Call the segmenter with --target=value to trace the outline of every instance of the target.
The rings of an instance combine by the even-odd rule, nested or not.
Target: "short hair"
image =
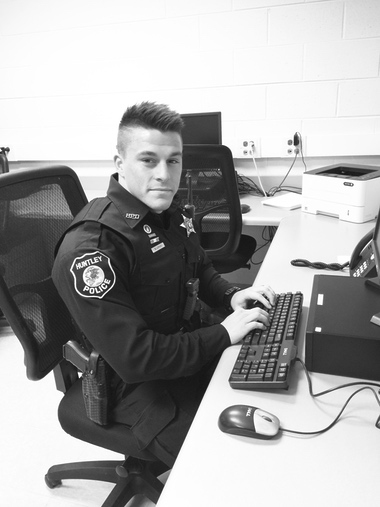
[[[120,121],[119,125],[117,143],[117,149],[119,153],[123,152],[125,149],[125,140],[123,133],[130,128],[137,127],[158,130],[162,132],[177,132],[182,138],[182,130],[184,126],[184,122],[179,113],[170,109],[166,104],[158,104],[146,101],[129,107],[124,113]]]

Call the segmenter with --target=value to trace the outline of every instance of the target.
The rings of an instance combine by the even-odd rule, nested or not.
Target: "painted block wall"
[[[117,123],[123,111],[129,104],[145,99],[168,103],[180,112],[222,111],[223,139],[238,159],[237,144],[248,136],[263,141],[263,154],[258,145],[258,158],[281,158],[282,152],[278,141],[300,131],[305,139],[306,155],[314,157],[333,156],[380,155],[380,81],[379,72],[380,50],[380,2],[375,0],[155,0],[9,0],[0,0],[0,69],[0,144],[11,146],[10,160],[108,160],[113,153]],[[368,139],[364,147],[354,139]]]

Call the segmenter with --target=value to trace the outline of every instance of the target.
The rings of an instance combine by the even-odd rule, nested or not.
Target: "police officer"
[[[103,357],[112,369],[112,396],[109,418],[131,428],[140,448],[147,448],[169,466],[173,465],[220,355],[227,347],[238,342],[252,329],[265,327],[268,323],[268,312],[257,308],[248,310],[248,302],[253,299],[260,300],[269,309],[276,297],[271,287],[261,286],[240,290],[217,274],[200,244],[195,225],[186,211],[175,206],[172,201],[179,187],[182,167],[182,118],[165,105],[144,102],[127,109],[120,122],[114,163],[117,172],[111,176],[107,196],[93,200],[77,216],[61,242],[53,269],[54,283],[79,327],[90,343]],[[199,281],[199,299],[214,308],[224,306],[230,310],[222,323],[197,327],[183,314],[189,294],[185,284],[190,280]]]

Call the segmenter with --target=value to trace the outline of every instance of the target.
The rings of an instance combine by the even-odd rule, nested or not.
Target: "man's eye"
[[[168,161],[170,162],[168,163],[173,164],[178,164],[181,162],[177,159],[172,159]]]

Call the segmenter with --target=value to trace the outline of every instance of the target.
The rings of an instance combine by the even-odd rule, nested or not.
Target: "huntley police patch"
[[[115,283],[116,277],[111,265],[109,257],[98,251],[94,252],[88,253],[76,258],[72,264],[70,270],[74,278],[74,286],[77,293],[84,297],[101,299],[113,286]]]

